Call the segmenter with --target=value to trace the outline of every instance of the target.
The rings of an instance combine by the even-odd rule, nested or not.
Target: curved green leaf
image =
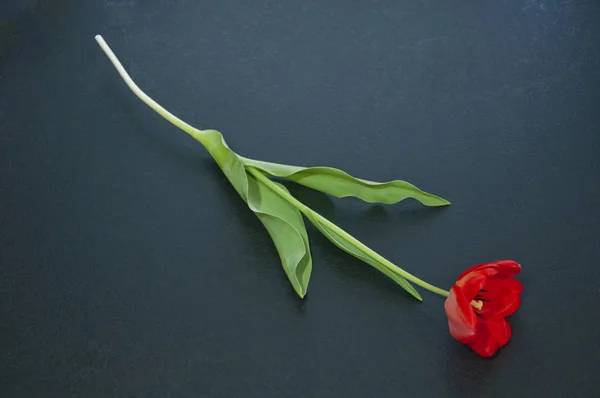
[[[278,251],[284,269],[294,289],[301,298],[306,294],[312,269],[312,261],[307,234],[302,216],[299,211],[288,202],[252,176],[248,174],[248,205],[254,211],[269,233]],[[276,184],[282,189],[288,191],[280,184]]]
[[[301,298],[306,294],[312,269],[312,261],[307,234],[303,218],[296,208],[252,176],[247,173],[239,156],[228,147],[221,133],[215,130],[196,130],[193,136],[199,141],[204,144],[227,178],[251,209],[258,217],[269,233],[277,249],[284,269],[294,289]],[[278,184],[281,189],[287,190],[282,185]]]
[[[337,233],[322,223],[315,217],[308,214],[306,215],[319,231],[334,244],[344,251],[364,262],[370,265],[392,279],[414,297],[420,301],[423,301],[420,295],[416,290],[406,279],[396,274],[391,271],[376,259],[363,252],[353,244]]]
[[[303,167],[279,164],[240,157],[244,165],[254,167],[269,175],[288,179],[302,185],[340,198],[353,196],[370,203],[394,204],[408,198],[413,198],[427,206],[442,206],[451,204],[447,200],[432,194],[423,191],[408,182],[397,180],[380,183],[356,178],[341,170],[329,167]]]

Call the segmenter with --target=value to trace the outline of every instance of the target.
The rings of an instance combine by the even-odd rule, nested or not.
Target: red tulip
[[[520,294],[523,289],[522,284],[513,277],[521,272],[521,266],[512,260],[504,260],[475,266],[462,273],[455,284],[451,289],[449,296],[445,302],[445,309],[448,319],[450,333],[455,339],[468,346],[481,356],[490,357],[501,347],[507,344],[512,334],[511,328],[505,317],[515,312],[520,307]]]

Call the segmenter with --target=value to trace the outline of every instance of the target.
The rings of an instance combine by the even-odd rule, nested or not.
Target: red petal
[[[487,280],[487,276],[480,272],[473,272],[464,276],[455,283],[454,287],[462,291],[462,293],[469,304],[473,299],[474,299],[478,292],[482,289],[485,284]]]
[[[462,278],[466,275],[473,272],[479,271],[484,273],[488,276],[492,276],[498,274],[506,276],[515,276],[521,272],[521,266],[517,263],[511,260],[501,260],[499,261],[482,264],[477,265],[468,269],[461,274],[458,279],[460,280]]]
[[[521,265],[511,260],[502,260],[500,261],[496,261],[495,264],[499,267],[500,271],[499,274],[511,277],[516,275],[520,273],[522,269]]]
[[[521,300],[520,295],[511,295],[493,301],[485,302],[480,312],[479,313],[484,317],[490,318],[491,317],[500,317],[504,318],[512,314],[517,311],[520,306]]]
[[[446,300],[444,306],[448,318],[449,330],[451,335],[457,340],[464,343],[471,341],[475,337],[477,318],[474,309],[470,304],[470,300],[466,300],[461,289],[453,286],[450,291],[450,295]]]
[[[463,278],[467,275],[474,272],[482,269],[489,266],[489,264],[485,263],[487,264],[480,264],[469,268],[459,275],[458,279],[456,280],[459,280]]]
[[[487,279],[483,288],[488,291],[480,293],[486,300],[480,312],[483,317],[505,317],[515,312],[519,308],[521,301],[520,294],[523,289],[522,284],[516,279],[509,277],[498,276]]]
[[[504,295],[509,294],[519,294],[523,291],[523,287],[521,283],[516,279],[512,277],[500,276],[496,276],[487,279],[483,287],[486,290],[490,293],[488,295],[493,298]]]
[[[468,345],[479,355],[483,357],[490,357],[495,354],[499,347],[498,343],[496,339],[490,332],[483,322],[480,322],[477,327],[476,338]]]
[[[512,332],[510,325],[504,318],[488,318],[483,322],[492,336],[497,342],[499,347],[506,345],[511,338]]]

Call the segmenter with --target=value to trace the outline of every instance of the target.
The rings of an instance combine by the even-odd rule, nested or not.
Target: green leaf
[[[301,298],[306,294],[312,269],[312,261],[307,234],[302,216],[299,211],[288,202],[252,176],[248,174],[248,205],[255,213],[266,228],[270,235],[279,253],[283,267],[294,289]],[[283,185],[275,183],[282,189],[288,191]]]
[[[294,289],[301,298],[306,294],[312,269],[312,261],[307,233],[302,215],[295,207],[262,183],[247,173],[240,157],[228,147],[221,133],[215,130],[196,130],[193,136],[204,144],[235,189],[246,202],[251,210],[256,214],[267,230],[273,241],[279,254],[284,269]],[[274,182],[280,188],[287,192],[286,188]]]
[[[442,206],[451,204],[447,200],[432,194],[423,191],[408,182],[398,180],[380,183],[356,178],[341,170],[329,167],[302,167],[279,164],[250,159],[241,157],[244,165],[254,167],[269,175],[288,179],[302,185],[340,198],[353,196],[370,203],[394,204],[408,198],[413,198],[427,206]]]
[[[309,213],[306,215],[319,231],[334,244],[344,251],[350,254],[360,260],[370,265],[392,279],[414,297],[420,301],[423,301],[420,295],[416,290],[406,279],[396,274],[391,271],[377,259],[365,253],[358,248],[351,242],[321,222],[314,216]]]

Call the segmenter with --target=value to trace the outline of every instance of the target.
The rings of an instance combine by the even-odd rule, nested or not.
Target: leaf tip
[[[434,202],[431,206],[439,207],[452,205],[451,204],[451,202],[441,197],[437,196],[435,196],[435,204]]]
[[[406,289],[410,295],[414,297],[414,298],[420,302],[423,302],[423,299],[419,293],[413,288],[410,290]]]
[[[295,291],[298,296],[302,299],[304,299],[307,293],[306,289],[304,289],[300,286],[298,286],[295,284],[293,284],[294,291]]]

